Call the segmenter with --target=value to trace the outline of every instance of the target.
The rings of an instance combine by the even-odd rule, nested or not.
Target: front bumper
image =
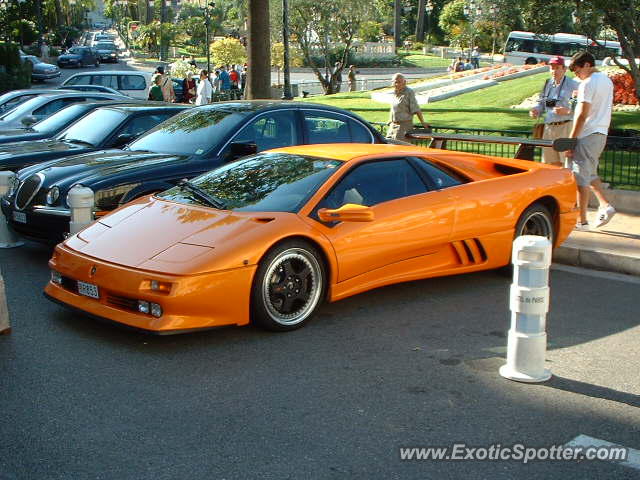
[[[34,72],[32,74],[32,78],[35,79],[40,80],[44,80],[56,78],[60,76],[61,74],[60,70],[57,70],[53,72],[47,72],[43,73],[39,72],[38,73]]]
[[[0,207],[11,229],[21,236],[39,242],[49,244],[56,244],[63,241],[69,231],[70,214],[69,210],[43,207],[30,207],[22,211],[18,211],[10,200],[3,197],[0,201]],[[14,212],[25,214],[26,219],[26,223],[20,222],[15,220]]]
[[[96,317],[157,334],[171,334],[230,325],[244,325],[249,323],[249,308],[251,285],[257,265],[253,265],[225,271],[191,276],[177,276],[139,270],[102,261],[81,254],[61,244],[57,247],[49,264],[50,268],[60,273],[63,279],[62,285],[50,281],[45,288],[45,295],[54,301]],[[158,318],[137,311],[137,300],[159,303],[163,310],[163,315]],[[78,294],[77,281],[87,282],[97,286],[100,298],[96,299]],[[173,288],[167,293],[152,291],[149,286],[151,279],[171,283]]]

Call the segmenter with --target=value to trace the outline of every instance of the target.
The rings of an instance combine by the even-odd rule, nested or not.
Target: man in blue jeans
[[[590,230],[587,218],[587,208],[591,189],[598,199],[599,205],[596,221],[596,228],[602,227],[609,222],[616,212],[615,208],[608,202],[604,194],[601,182],[597,174],[599,158],[605,147],[610,122],[613,103],[613,85],[608,76],[598,71],[595,67],[595,58],[588,52],[584,51],[573,55],[569,69],[581,80],[579,87],[573,125],[569,138],[577,138],[577,144],[574,150],[565,152],[578,185],[578,201],[580,212],[580,217],[575,229],[582,230]]]

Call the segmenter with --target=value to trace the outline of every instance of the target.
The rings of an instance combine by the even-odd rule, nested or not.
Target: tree
[[[240,42],[240,41],[234,38],[228,37],[214,42],[211,46],[211,55],[215,64],[220,65],[240,64],[245,62],[247,58],[246,51]]]
[[[312,69],[327,95],[335,92],[337,75],[341,74],[342,67],[335,71],[331,67],[332,54],[337,54],[341,65],[345,65],[353,46],[353,41],[363,22],[371,18],[371,5],[366,2],[344,2],[340,3],[322,2],[315,0],[292,0],[290,4],[290,31],[298,44],[306,62]],[[313,58],[318,53],[324,60],[324,65],[318,65]],[[324,67],[324,74],[319,70]]]
[[[249,99],[270,98],[271,94],[270,87],[270,49],[269,26],[269,0],[249,0],[249,10],[248,23],[249,27],[248,38],[248,47],[249,67],[245,93],[245,97]]]
[[[278,75],[277,83],[280,84],[280,71],[284,69],[284,45],[281,41],[277,43],[273,43],[271,47],[271,64],[276,67]],[[289,61],[291,66],[303,66],[303,58],[299,49],[289,47]]]
[[[615,31],[622,50],[622,56],[628,61],[627,66],[614,59],[615,63],[630,74],[634,80],[637,91],[640,91],[640,69],[636,59],[640,58],[640,0],[621,0],[614,2],[607,0],[520,0],[525,19],[529,30],[538,33],[547,34],[559,31],[557,20],[553,20],[553,15],[546,15],[546,9],[551,5],[555,11],[575,16],[575,32],[586,35],[593,39],[599,38],[602,29],[609,27]],[[540,15],[540,11],[545,11],[545,15]]]

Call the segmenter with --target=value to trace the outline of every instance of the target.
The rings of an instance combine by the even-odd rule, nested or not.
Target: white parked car
[[[123,94],[133,98],[147,100],[151,81],[152,73],[130,70],[128,71],[99,71],[79,73],[73,75],[62,83],[62,87],[73,85],[100,85],[112,88]]]

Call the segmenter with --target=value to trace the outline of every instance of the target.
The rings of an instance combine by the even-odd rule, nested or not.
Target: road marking
[[[612,447],[625,448],[627,451],[627,459],[622,461],[612,461],[617,464],[635,469],[640,470],[640,450],[630,448],[603,440],[581,434],[566,444],[564,445],[567,447],[581,447],[585,448],[590,447]]]
[[[632,275],[628,275],[617,273],[593,270],[561,264],[553,263],[550,269],[571,273],[578,274],[611,280],[615,280],[629,283],[640,284],[640,277]]]

